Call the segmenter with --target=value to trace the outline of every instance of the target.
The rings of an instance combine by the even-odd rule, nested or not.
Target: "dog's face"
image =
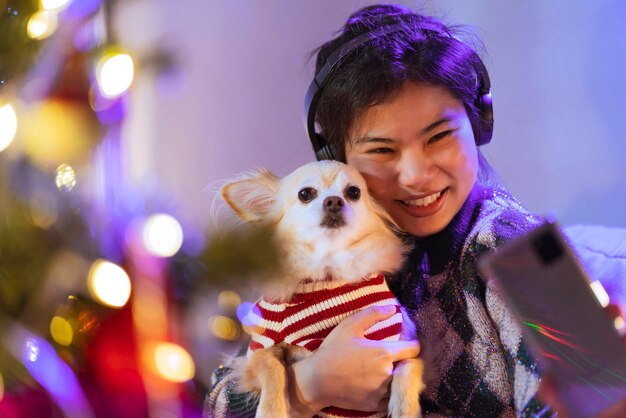
[[[339,276],[348,280],[356,280],[366,274],[378,271],[392,271],[397,268],[402,256],[402,250],[397,238],[389,229],[392,222],[388,215],[368,195],[365,179],[352,167],[336,161],[322,161],[306,164],[281,179],[266,171],[262,171],[226,184],[221,189],[222,197],[242,219],[252,222],[263,222],[272,226],[286,253],[285,260],[291,270],[304,277],[320,280],[327,276]]]
[[[353,167],[334,161],[308,163],[281,179],[267,172],[260,172],[255,175],[226,184],[221,191],[223,198],[244,220],[266,222],[272,224],[290,241],[313,243],[317,240],[323,240],[355,237],[365,227],[371,226],[372,221],[377,222],[379,217],[388,217],[372,200],[368,193],[364,179]]]

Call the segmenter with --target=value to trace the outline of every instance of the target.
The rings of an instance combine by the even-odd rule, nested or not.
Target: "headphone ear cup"
[[[491,94],[490,92],[482,95],[478,100],[477,106],[478,114],[478,128],[476,133],[475,131],[475,141],[478,146],[484,145],[490,142],[493,134],[494,119],[493,116],[493,106]]]
[[[318,161],[327,160],[335,160],[334,154],[330,146],[326,141],[321,135],[316,133],[315,136],[317,140],[317,144],[321,144],[322,145],[319,149],[315,150],[315,154]]]

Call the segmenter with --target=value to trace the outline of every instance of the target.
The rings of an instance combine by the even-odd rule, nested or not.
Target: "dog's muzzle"
[[[343,212],[343,208],[345,205],[345,201],[341,197],[335,196],[330,196],[323,200],[323,218],[321,224],[322,227],[331,228],[338,228],[346,224]]]

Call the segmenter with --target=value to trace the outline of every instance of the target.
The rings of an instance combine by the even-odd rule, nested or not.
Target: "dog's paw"
[[[395,369],[391,387],[391,393],[388,410],[389,415],[393,418],[412,418],[421,417],[421,410],[419,400],[419,396],[424,388],[423,377],[423,361],[420,359],[410,359],[399,362]]]

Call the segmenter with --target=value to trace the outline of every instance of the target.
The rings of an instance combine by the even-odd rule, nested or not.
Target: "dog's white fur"
[[[296,292],[312,291],[358,281],[373,273],[394,272],[400,268],[406,249],[392,229],[395,225],[389,216],[369,195],[363,178],[353,167],[334,161],[308,163],[281,179],[265,170],[239,178],[224,185],[221,189],[222,197],[244,221],[270,224],[283,248],[283,268],[280,279],[264,289],[264,295],[268,300],[286,301]],[[255,351],[237,366],[242,389],[261,394],[257,417],[287,417],[289,409],[285,366],[309,354],[305,349],[283,344]],[[418,358],[399,362],[394,373],[389,411],[393,417],[420,416],[418,396],[423,387],[422,378],[423,364]],[[326,213],[323,207],[325,200],[331,197],[342,199],[341,216],[345,222],[342,226],[330,228],[322,221]],[[298,194],[304,187],[316,190],[316,198],[309,202],[299,201]],[[350,199],[346,193],[349,186],[356,186],[361,192],[359,199]],[[405,327],[402,334],[406,338],[414,338],[414,330]],[[405,313],[404,324],[412,324]]]

